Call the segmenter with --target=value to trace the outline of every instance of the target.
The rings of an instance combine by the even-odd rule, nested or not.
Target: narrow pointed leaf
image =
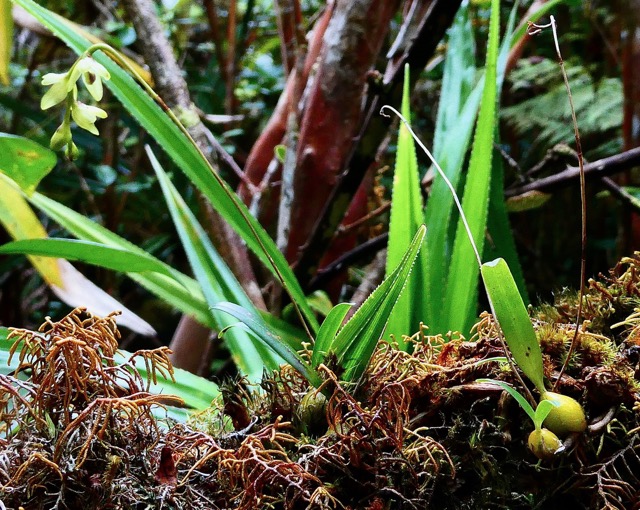
[[[485,78],[483,94],[462,202],[472,235],[478,247],[479,253],[483,250],[487,220],[489,192],[491,183],[491,175],[497,96],[497,70],[499,46],[499,24],[500,0],[492,0]],[[446,290],[444,305],[444,314],[449,329],[468,333],[475,317],[477,304],[479,267],[466,230],[460,219],[457,227]]]
[[[531,420],[535,422],[535,412],[533,408],[525,398],[514,388],[508,384],[503,381],[490,379],[478,379],[477,382],[486,383],[492,383],[506,391],[516,400],[531,419]]]
[[[479,106],[482,93],[483,79],[478,82],[476,75],[475,51],[474,36],[467,5],[462,5],[449,32],[446,58],[444,64],[444,72],[434,137],[433,152],[435,158],[455,188],[459,184],[463,163],[467,152]],[[451,251],[449,236],[450,225],[454,203],[450,190],[441,176],[436,173],[425,209],[424,220],[428,228],[424,249],[427,262],[424,278],[424,292],[427,297],[424,321],[435,331],[444,333],[447,328],[446,321],[442,313]]]
[[[335,338],[330,349],[335,354],[345,370],[343,377],[346,381],[354,381],[364,372],[379,340],[382,336],[392,310],[403,290],[422,245],[426,230],[423,224],[418,230],[399,265],[367,299],[340,331]]]
[[[262,342],[276,353],[288,363],[302,374],[308,381],[316,387],[319,387],[322,381],[318,374],[292,349],[277,335],[267,327],[262,320],[252,313],[246,310],[242,307],[232,303],[219,303],[212,307],[216,310],[224,312],[236,318],[240,322],[231,327],[239,327],[254,334],[256,338]]]
[[[386,267],[387,277],[398,266],[405,254],[406,247],[410,245],[413,236],[423,222],[423,206],[415,146],[413,138],[404,123],[400,123],[393,185]],[[409,346],[403,341],[403,335],[410,335],[419,329],[420,321],[424,319],[426,305],[424,292],[417,292],[418,288],[422,287],[424,279],[423,274],[427,263],[426,252],[421,252],[406,285],[406,290],[398,300],[390,316],[385,335],[390,338],[391,334],[403,349]],[[406,64],[402,103],[402,116],[410,122],[410,112],[409,66]]]
[[[216,251],[205,232],[173,185],[153,153],[147,145],[147,154],[159,180],[168,207],[195,276],[201,287],[206,300],[210,308],[223,301],[232,301],[242,306],[253,314],[255,321],[261,321],[261,317],[229,269]],[[277,368],[279,362],[260,343],[254,344],[253,339],[242,329],[234,328],[225,334],[225,339],[233,358],[241,372],[253,382],[259,382],[262,377],[265,365],[271,369]],[[219,330],[223,329],[232,323],[228,315],[217,312],[213,316]]]
[[[11,242],[0,247],[0,254],[26,254],[47,257],[54,257],[83,262],[105,268],[123,272],[142,272],[149,271],[158,272],[173,278],[172,273],[167,266],[148,254],[134,253],[123,248],[113,247],[97,242],[79,240],[52,238],[45,239],[31,239]]]
[[[316,368],[319,364],[323,362],[329,351],[331,345],[347,314],[353,305],[350,303],[340,303],[331,310],[321,325],[319,330],[313,347],[312,360],[312,367]]]

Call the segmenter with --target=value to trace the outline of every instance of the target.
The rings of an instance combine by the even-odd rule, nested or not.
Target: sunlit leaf
[[[55,153],[50,150],[27,138],[4,133],[0,133],[0,171],[16,182],[27,194],[31,194],[36,188],[39,183],[53,168],[58,160]]]
[[[423,222],[423,206],[416,153],[413,139],[404,123],[400,123],[392,195],[386,267],[385,275],[390,275],[404,257],[406,249],[410,244],[413,236]],[[418,330],[421,321],[425,319],[426,295],[422,290],[424,283],[424,273],[427,263],[426,252],[421,252],[406,284],[406,290],[399,299],[390,316],[385,335],[389,337],[393,336],[400,346],[405,348],[409,345],[404,342],[403,335],[409,335]],[[410,123],[410,92],[409,67],[407,63],[405,71],[402,105],[402,115]]]
[[[13,20],[11,11],[12,7],[12,2],[9,0],[0,0],[0,82],[4,85],[10,85],[9,68],[13,38]]]

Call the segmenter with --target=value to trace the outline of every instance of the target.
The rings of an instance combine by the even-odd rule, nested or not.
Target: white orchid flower
[[[77,101],[72,105],[71,110],[72,117],[78,126],[90,132],[95,135],[99,135],[99,132],[95,125],[96,120],[99,118],[103,119],[107,117],[107,113],[100,108],[85,104],[79,101]]]
[[[75,83],[81,75],[82,80],[90,94],[96,101],[100,101],[103,96],[103,89],[102,80],[110,80],[110,74],[105,67],[89,56],[87,56],[78,61],[71,71],[71,78]]]
[[[41,83],[43,85],[52,87],[44,94],[41,100],[41,109],[45,110],[65,100],[70,90],[70,86],[73,86],[69,80],[69,73],[49,73],[43,76]]]

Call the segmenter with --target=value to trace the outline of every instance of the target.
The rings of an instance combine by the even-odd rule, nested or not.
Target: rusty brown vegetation
[[[172,374],[166,348],[134,353],[122,366],[115,362],[118,334],[112,316],[97,319],[77,309],[59,322],[47,321],[38,332],[13,329],[14,351],[20,362],[15,374],[2,377],[0,493],[6,508],[354,508],[487,508],[496,503],[509,508],[553,508],[568,502],[594,508],[630,508],[640,489],[640,453],[636,438],[640,425],[640,389],[636,380],[640,366],[640,252],[591,284],[584,303],[584,324],[572,363],[558,384],[562,392],[583,402],[590,424],[587,433],[567,439],[565,453],[541,466],[525,447],[529,424],[520,407],[498,388],[475,380],[488,376],[515,383],[513,373],[495,357],[504,356],[491,315],[483,314],[472,338],[429,336],[426,328],[415,335],[412,355],[382,343],[358,387],[345,390],[327,367],[325,395],[313,389],[289,366],[265,378],[259,391],[239,381],[224,385],[220,402],[185,425],[158,419],[162,406],[180,404],[174,397],[150,394],[149,386],[156,373]],[[554,381],[571,342],[577,305],[575,295],[566,291],[551,305],[542,306],[535,314],[536,329],[544,352],[546,377]],[[150,379],[144,379],[136,369],[136,361],[145,363]]]

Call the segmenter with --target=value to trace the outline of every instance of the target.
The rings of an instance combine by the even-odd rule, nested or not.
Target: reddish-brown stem
[[[235,86],[235,70],[236,66],[235,62],[236,44],[237,7],[237,0],[230,0],[228,9],[227,32],[227,50],[226,73],[226,85],[225,110],[227,114],[233,114],[235,98],[234,92]]]
[[[218,64],[218,68],[223,82],[227,84],[227,65],[226,58],[223,51],[223,40],[220,33],[219,20],[215,0],[204,0],[204,4],[208,19],[214,46],[214,50]]]

